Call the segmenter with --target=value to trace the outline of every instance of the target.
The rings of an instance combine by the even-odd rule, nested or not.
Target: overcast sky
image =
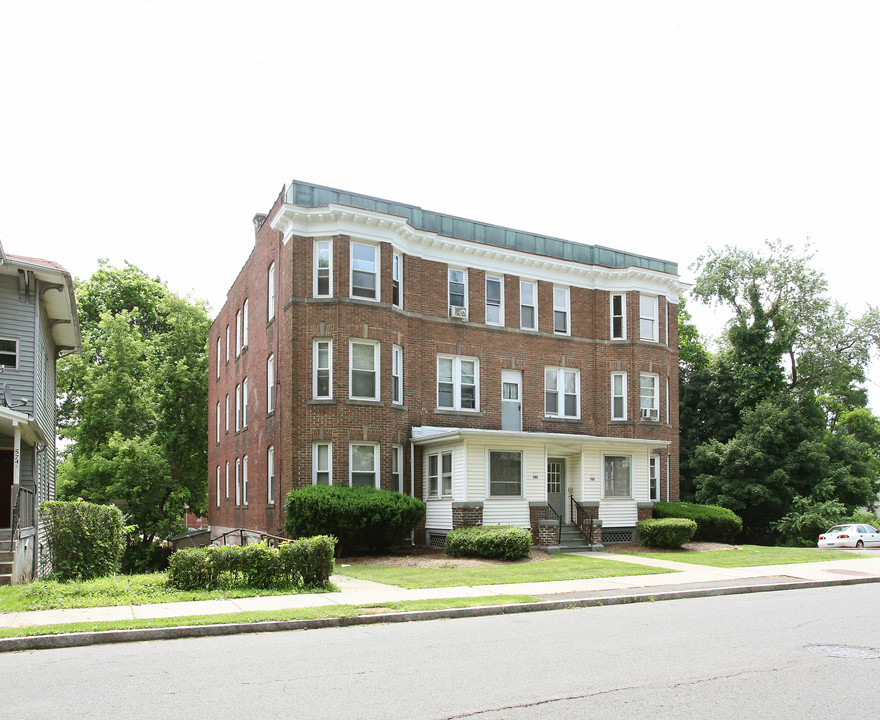
[[[684,281],[694,279],[689,267],[708,245],[758,247],[766,237],[801,245],[810,237],[833,294],[858,314],[877,299],[877,264],[880,242],[880,4],[873,2],[449,2],[198,2],[150,0],[8,2],[0,4],[0,233],[6,252],[54,259],[83,279],[95,270],[98,258],[131,262],[166,281],[174,291],[208,300],[216,311],[253,245],[252,215],[268,211],[283,185],[293,178],[422,206],[427,209],[677,261]],[[695,310],[700,330],[716,333],[712,312]]]

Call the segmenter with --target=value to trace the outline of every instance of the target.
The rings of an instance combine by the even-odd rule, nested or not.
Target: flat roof
[[[318,185],[292,180],[285,190],[285,202],[303,207],[324,207],[332,203],[402,217],[414,228],[444,236],[491,245],[507,249],[543,255],[577,263],[615,268],[637,267],[678,276],[677,263],[603,247],[513,229],[426,210],[419,207]]]

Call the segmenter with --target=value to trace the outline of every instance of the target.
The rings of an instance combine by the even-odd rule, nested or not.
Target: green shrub
[[[445,550],[446,554],[455,557],[479,557],[512,561],[528,556],[532,543],[531,530],[510,526],[474,526],[450,531],[446,537]]]
[[[167,569],[170,556],[174,550],[169,542],[145,542],[139,539],[130,539],[123,551],[121,562],[121,572],[127,574],[140,574],[152,572],[161,572]]]
[[[678,548],[693,538],[697,529],[697,523],[693,520],[681,518],[663,518],[661,519],[649,519],[638,522],[636,528],[640,544],[649,547],[672,548]]]
[[[350,552],[365,546],[372,552],[379,552],[400,542],[406,534],[413,531],[425,514],[425,506],[422,501],[400,493],[367,487],[329,486],[316,485],[295,489],[288,496],[285,506],[285,528],[292,537],[306,537],[318,535],[330,535],[338,539],[338,549]]]
[[[653,515],[655,519],[670,518],[682,518],[694,520],[698,527],[693,539],[699,541],[727,543],[733,543],[742,530],[742,519],[731,510],[719,506],[698,504],[682,502],[677,503],[655,502],[653,506]]]
[[[282,543],[279,549],[279,554],[283,572],[294,581],[297,581],[306,587],[320,587],[326,585],[334,568],[334,553],[335,543],[334,538],[326,536],[315,536],[307,538],[300,538],[290,542]]]
[[[40,504],[41,525],[45,530],[53,571],[59,580],[86,580],[113,574],[118,572],[125,539],[123,528],[123,515],[117,507],[83,502],[50,501]]]

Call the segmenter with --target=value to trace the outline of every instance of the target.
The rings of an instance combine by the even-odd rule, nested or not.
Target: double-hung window
[[[448,268],[448,300],[450,308],[467,308],[467,270]]]
[[[650,499],[653,501],[660,501],[659,486],[659,472],[660,460],[659,455],[651,454],[649,457],[649,485]]]
[[[274,412],[275,406],[275,359],[274,354],[270,354],[267,360],[267,413],[271,413]]]
[[[640,376],[640,397],[641,419],[646,420],[659,421],[659,378],[657,374],[642,373]]]
[[[218,400],[216,407],[216,443],[219,444],[220,443],[221,429],[221,404]]]
[[[403,273],[403,263],[401,254],[395,252],[392,256],[392,305],[402,309],[403,303],[403,289],[402,285]]]
[[[15,369],[17,368],[18,352],[18,340],[10,338],[0,338],[0,367]],[[218,345],[218,378],[219,376],[219,343]]]
[[[234,501],[236,506],[241,505],[241,459],[236,457],[235,466],[235,492]]]
[[[236,343],[235,356],[237,357],[241,355],[242,341],[242,314],[240,309],[236,314],[235,339]]]
[[[362,486],[377,487],[378,469],[378,444],[352,443],[350,447],[350,486],[355,487]]]
[[[521,329],[537,330],[537,283],[528,281],[520,281],[520,297]]]
[[[580,371],[567,368],[546,367],[545,372],[545,415],[553,417],[572,418],[579,418],[579,379]]]
[[[403,357],[402,348],[396,345],[392,345],[392,402],[395,404],[403,404],[402,372],[402,367]]]
[[[494,325],[504,325],[503,299],[503,277],[486,275],[486,323]]]
[[[571,333],[570,322],[570,288],[554,288],[553,292],[554,306],[553,320],[554,324],[554,333],[568,335]]]
[[[313,444],[312,463],[312,482],[316,485],[332,485],[331,470],[331,461],[332,455],[330,442],[317,442]]]
[[[640,339],[654,342],[658,342],[658,300],[656,296],[640,295]]]
[[[313,350],[313,398],[318,399],[328,399],[332,397],[331,381],[332,369],[332,341],[329,339],[319,339],[314,339]]]
[[[275,294],[275,264],[273,261],[269,267],[267,274],[267,322],[271,322],[275,316]]]
[[[275,455],[274,446],[270,446],[267,450],[267,502],[269,505],[273,505],[275,501],[274,497],[275,479]]]
[[[392,490],[396,492],[403,492],[403,446],[396,444],[392,446]]]
[[[229,488],[230,482],[230,472],[229,461],[225,461],[225,500],[227,501],[229,500],[230,492]]]
[[[221,469],[219,465],[217,465],[216,470],[216,491],[215,495],[216,499],[216,507],[219,508],[220,506],[221,492]]]
[[[626,339],[625,294],[611,294],[610,299],[610,308],[611,326],[610,331],[612,339]]]
[[[241,504],[246,506],[248,503],[248,457],[246,454],[242,460],[242,502]]]
[[[242,349],[248,348],[249,340],[249,306],[247,298],[244,302],[242,312]]]
[[[220,377],[221,359],[221,340],[218,336],[216,344],[216,378],[219,379]],[[0,364],[3,364],[2,357],[3,353],[0,350]],[[4,347],[3,346],[4,340],[0,339],[0,348]]]
[[[498,451],[490,450],[489,455],[489,495],[493,497],[522,497],[522,451]]]
[[[627,404],[626,400],[627,390],[627,376],[625,372],[614,372],[611,376],[611,420],[627,420]]]
[[[235,387],[235,432],[239,432],[241,428],[241,386],[237,384]]]
[[[435,453],[428,456],[428,466],[427,470],[428,478],[428,498],[452,497],[452,451],[447,452]]]
[[[359,340],[350,340],[350,398],[364,400],[379,400],[379,375],[378,371],[379,359],[379,342]]]
[[[230,326],[226,325],[226,337],[225,356],[225,360],[228,365],[230,354]]]
[[[467,358],[459,356],[438,356],[438,369],[437,373],[438,381],[437,402],[439,408],[458,410],[479,410],[479,361],[475,358]]]
[[[314,280],[313,293],[315,297],[328,297],[332,295],[332,241],[328,239],[314,240]]]
[[[246,429],[248,425],[248,380],[245,378],[242,383],[242,428]]]
[[[605,455],[604,460],[604,497],[609,498],[632,498],[632,463],[631,456],[617,456]]]
[[[229,397],[228,393],[225,397],[225,433],[228,434],[229,430]]]
[[[351,297],[375,300],[379,298],[377,266],[378,247],[374,245],[352,242],[351,247]]]

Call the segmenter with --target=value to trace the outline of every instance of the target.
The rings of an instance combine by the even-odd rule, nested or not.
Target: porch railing
[[[593,543],[593,518],[591,514],[570,495],[570,507],[572,520],[587,542],[591,550]]]
[[[13,538],[17,531],[33,528],[35,521],[34,515],[35,499],[35,491],[13,484],[11,491],[12,521],[11,529]]]
[[[260,531],[237,528],[226,532],[220,535],[211,542],[216,545],[227,545],[227,538],[233,538],[238,534],[239,545],[246,545],[246,538],[253,537],[259,537],[258,543],[264,540],[269,540],[271,545],[277,548],[281,542],[289,542],[290,538],[281,537]]]
[[[556,521],[558,525],[557,538],[557,542],[561,542],[562,536],[562,531],[563,519],[561,515],[555,511],[553,507],[548,504],[547,509],[547,514],[546,518],[552,521]]]

